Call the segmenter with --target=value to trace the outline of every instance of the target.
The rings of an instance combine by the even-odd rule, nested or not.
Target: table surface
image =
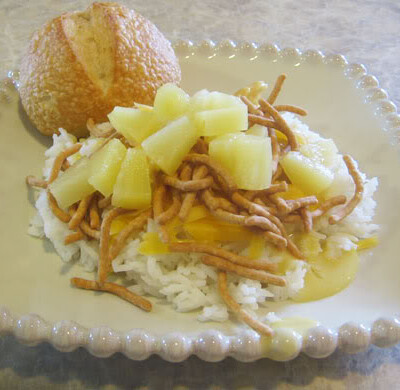
[[[67,354],[59,353],[46,344],[31,348],[21,345],[11,336],[0,337],[0,389],[28,388],[33,389],[59,388],[64,389],[226,389],[289,389],[293,388],[320,389],[392,389],[400,387],[400,346],[387,349],[372,347],[367,351],[356,355],[347,355],[337,352],[324,360],[315,360],[302,355],[292,362],[280,363],[264,360],[253,363],[241,363],[231,359],[218,363],[205,363],[194,357],[180,364],[166,363],[156,356],[142,362],[131,361],[119,354],[106,359],[98,359],[81,349]],[[122,1],[152,20],[170,40],[187,39],[198,41],[204,39],[246,41],[275,43],[282,47],[296,47],[301,50],[312,49],[345,55],[349,61],[365,64],[369,72],[375,75],[396,105],[400,106],[400,1],[394,0],[267,0],[206,0],[193,2],[184,0]],[[49,18],[62,12],[84,8],[91,1],[81,0],[0,0],[0,75],[11,69],[15,69],[31,33]]]

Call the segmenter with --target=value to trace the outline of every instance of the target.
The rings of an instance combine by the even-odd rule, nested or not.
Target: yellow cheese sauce
[[[307,318],[299,317],[288,317],[269,324],[269,326],[274,330],[274,337],[262,336],[261,339],[261,347],[263,356],[282,361],[290,359],[294,357],[298,353],[301,346],[302,338],[309,329],[319,325],[318,322]]]
[[[378,244],[378,238],[374,236],[366,239],[360,240],[357,244],[357,250],[344,251],[340,257],[336,258],[331,258],[321,245],[320,234],[312,232],[308,234],[303,233],[295,234],[294,239],[300,250],[305,256],[308,265],[308,269],[304,279],[304,286],[292,300],[296,302],[306,302],[318,300],[329,297],[338,293],[346,288],[354,279],[358,271],[359,263],[359,251],[372,248]],[[293,263],[293,258],[288,256],[280,264],[279,270],[283,274],[290,269]]]
[[[308,259],[309,267],[304,279],[304,286],[294,298],[291,298],[297,302],[305,302],[319,300],[336,294],[346,288],[355,278],[359,264],[359,257],[356,250],[345,252],[340,258],[332,259],[323,254]]]
[[[282,361],[289,360],[296,356],[300,350],[302,341],[302,337],[299,333],[292,329],[286,327],[280,328],[274,330],[274,337],[262,336],[261,339],[261,347],[262,355],[271,359]]]
[[[300,334],[304,335],[308,329],[318,326],[319,323],[317,321],[303,317],[296,316],[284,318],[270,324],[270,327],[274,330],[284,328],[288,328],[292,329]]]

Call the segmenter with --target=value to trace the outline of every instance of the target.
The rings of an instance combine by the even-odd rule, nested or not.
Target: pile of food
[[[54,145],[47,150],[43,180],[28,176],[27,184],[40,188],[36,204],[38,214],[31,223],[30,234],[49,238],[64,261],[78,260],[90,271],[98,270],[95,278],[72,278],[71,283],[78,288],[111,292],[150,312],[152,305],[143,294],[170,301],[175,310],[183,312],[202,309],[199,320],[224,321],[228,319],[228,308],[255,330],[263,334],[272,335],[270,327],[257,316],[256,310],[271,300],[305,300],[322,298],[345,288],[354,276],[357,268],[357,250],[376,245],[376,225],[372,223],[375,205],[372,196],[377,186],[377,179],[367,179],[350,156],[341,156],[332,140],[321,137],[298,119],[307,112],[296,106],[274,104],[286,77],[281,74],[267,98],[262,97],[268,87],[264,82],[257,82],[233,95],[202,90],[190,96],[174,84],[166,84],[158,89],[153,106],[137,104],[132,107],[115,107],[105,123],[86,122],[90,137],[79,140],[61,129],[59,135],[53,135]],[[336,275],[336,285],[329,289],[330,272]]]

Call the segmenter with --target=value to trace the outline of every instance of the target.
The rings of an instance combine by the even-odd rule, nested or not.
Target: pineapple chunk
[[[126,153],[126,147],[117,139],[112,139],[101,149],[93,155],[90,162],[91,174],[88,181],[94,188],[102,193],[106,197],[112,194],[114,185],[122,163]]]
[[[196,143],[198,137],[194,126],[187,116],[184,116],[170,123],[159,131],[146,139],[142,144],[143,149],[149,158],[166,173],[170,175],[174,174],[181,163],[184,157]]]
[[[217,138],[210,142],[209,149],[210,156],[226,168],[234,178],[238,188],[249,190],[259,190],[267,188],[271,183],[271,177],[272,173],[271,166],[272,162],[271,143],[269,137],[263,138],[257,136],[238,133],[237,134],[225,135]]]
[[[320,148],[323,161],[323,164],[327,166],[332,166],[336,158],[338,158],[338,150],[336,145],[332,139],[324,139],[320,141]]]
[[[248,135],[243,137],[243,141],[237,140],[235,153],[236,157],[235,177],[239,188],[250,190],[259,190],[264,189],[270,186],[272,177],[272,160],[271,141],[269,137],[261,139],[257,136]]]
[[[338,150],[334,142],[330,139],[322,139],[315,143],[309,143],[305,144],[300,147],[300,152],[307,157],[320,163],[328,167],[331,167],[338,155]]]
[[[50,191],[57,201],[59,206],[64,209],[70,206],[74,203],[89,195],[95,191],[95,188],[89,184],[88,179],[91,173],[89,159],[86,157],[82,157],[52,183],[49,186]]]
[[[114,188],[112,199],[112,205],[116,207],[120,207],[128,209],[141,209],[150,206],[151,202],[151,190],[149,164],[146,156],[142,149],[130,148],[126,153],[125,159],[123,160]]]
[[[209,141],[209,153],[210,157],[214,159],[220,163],[234,176],[235,169],[236,165],[236,156],[232,153],[235,148],[235,143],[237,139],[245,137],[243,133],[233,133],[217,137]]]
[[[203,89],[198,91],[190,97],[188,111],[192,113],[202,111],[211,108],[211,107],[206,108],[205,102],[207,97],[210,93],[207,89]]]
[[[189,95],[185,93],[182,89],[175,85],[171,83],[167,83],[158,89],[154,102],[154,111],[158,118],[163,121],[170,121],[175,119],[183,115],[186,111],[188,107],[189,103]]]
[[[247,106],[238,97],[220,92],[210,92],[206,90],[201,90],[191,97],[188,111],[193,117],[200,136],[216,136],[239,131],[246,130],[248,126],[247,114]]]
[[[230,108],[245,105],[238,97],[220,92],[217,91],[211,92],[205,89],[204,89],[197,92],[191,97],[189,105],[189,110],[193,112],[197,112],[216,109],[225,108]]]
[[[268,128],[264,126],[257,124],[255,124],[246,131],[247,136],[248,135],[251,135],[263,137],[267,137],[268,135]]]
[[[153,110],[137,108],[119,107],[115,107],[112,112],[108,115],[111,125],[133,145],[141,143],[142,141],[162,127],[163,122],[158,119]]]
[[[242,131],[248,129],[248,115],[247,106],[243,104],[234,107],[214,109],[195,113],[194,118],[195,125],[200,136],[215,136]]]
[[[281,160],[281,164],[285,173],[293,184],[295,185],[307,194],[319,194],[330,186],[334,178],[333,173],[326,167],[318,162],[307,157],[298,152],[290,152]]]
[[[135,102],[134,105],[135,108],[137,108],[142,111],[153,111],[153,106],[151,106]]]

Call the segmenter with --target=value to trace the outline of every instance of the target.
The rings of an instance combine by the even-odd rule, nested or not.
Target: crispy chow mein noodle
[[[70,168],[71,165],[67,159],[65,160],[64,161],[61,167],[62,172],[63,171],[68,170],[66,169]]]
[[[274,194],[269,195],[269,199],[276,207],[279,213],[283,214],[287,214],[290,212],[290,208],[287,203],[285,199],[281,197],[278,193],[274,193]]]
[[[305,116],[307,115],[307,111],[299,107],[291,105],[277,105],[273,107],[279,112],[282,111],[291,112],[301,116]]]
[[[87,236],[92,238],[96,240],[100,240],[100,230],[92,229],[89,225],[84,219],[80,224],[80,227],[81,229]]]
[[[287,282],[283,278],[273,274],[268,273],[262,270],[253,269],[245,266],[238,265],[227,260],[219,257],[206,255],[202,257],[202,262],[207,265],[211,265],[220,270],[233,273],[240,276],[251,279],[260,281],[262,282],[280,286],[285,286]]]
[[[270,115],[274,119],[276,123],[279,128],[277,129],[281,132],[287,137],[289,145],[291,146],[291,150],[295,151],[298,150],[298,144],[296,138],[294,134],[285,121],[281,115],[269,102],[264,99],[260,99],[260,106],[264,113]]]
[[[114,283],[105,282],[101,285],[96,281],[92,281],[81,278],[75,277],[71,279],[71,284],[74,286],[82,289],[98,291],[108,292],[118,296],[125,300],[142,309],[148,312],[152,311],[152,306],[151,302],[144,298],[135,294],[129,290],[125,287]]]
[[[248,112],[251,114],[259,116],[263,116],[263,112],[252,102],[244,95],[240,95],[241,100],[246,104],[248,108]]]
[[[85,197],[80,201],[78,206],[68,225],[69,229],[73,230],[78,227],[86,215],[90,204],[93,197],[93,194],[92,194]]]
[[[203,164],[207,166],[210,170],[216,177],[218,182],[220,180],[227,190],[228,191],[234,191],[237,187],[235,182],[227,170],[223,167],[217,162],[212,159],[207,155],[199,154],[188,154],[184,159],[184,161],[189,161],[195,163]]]
[[[101,285],[105,282],[108,275],[110,271],[111,266],[111,262],[109,250],[110,244],[110,234],[111,224],[114,219],[118,216],[130,211],[125,209],[119,208],[113,208],[107,212],[102,222],[101,227],[100,248],[100,252],[98,272],[98,276],[97,281]]]
[[[275,272],[277,271],[277,265],[266,260],[253,260],[248,258],[244,256],[238,255],[225,249],[214,246],[210,244],[203,243],[187,242],[189,243],[183,242],[179,243],[171,243],[169,246],[169,250],[172,252],[185,253],[201,253],[219,257],[223,258],[235,264],[260,270]]]
[[[329,219],[329,223],[332,224],[339,222],[349,215],[360,202],[362,200],[364,189],[363,181],[361,175],[356,166],[353,160],[349,155],[345,155],[343,158],[349,173],[353,179],[355,186],[355,192],[353,196],[347,204],[335,214],[331,215]]]
[[[210,189],[206,189],[201,192],[201,197],[207,207],[213,210],[220,209],[234,214],[237,213],[237,207],[231,202],[227,199],[222,197],[218,197],[214,196],[214,195]]]
[[[307,207],[308,206],[315,205],[319,202],[316,196],[309,196],[307,197],[299,198],[292,200],[286,200],[286,205],[288,206],[288,210],[287,213],[291,213],[301,208]]]
[[[65,160],[70,156],[76,153],[81,149],[82,145],[78,143],[70,147],[65,150],[58,155],[55,160],[48,180],[48,184],[52,183],[58,176],[62,166]]]
[[[265,116],[261,115],[249,114],[248,116],[248,120],[253,124],[257,124],[270,128],[278,129],[279,126],[277,122],[270,118],[266,118]]]
[[[150,218],[152,213],[152,209],[148,209],[138,214],[133,220],[128,223],[124,229],[122,229],[115,239],[114,243],[112,245],[110,252],[110,259],[113,260],[119,253],[123,248],[130,235],[136,230],[141,231],[147,222],[148,218]]]
[[[109,122],[107,122],[100,124],[95,124],[94,120],[90,117],[87,121],[86,125],[90,135],[99,138],[107,138],[112,135],[115,131]]]
[[[47,196],[49,205],[52,212],[60,221],[68,223],[70,221],[71,217],[71,216],[59,207],[57,202],[53,195],[48,190],[47,192]]]
[[[211,187],[214,179],[210,176],[202,179],[192,180],[183,181],[179,179],[172,176],[164,176],[163,179],[164,184],[175,188],[183,192],[193,192],[205,189]]]
[[[308,233],[312,231],[313,224],[313,220],[311,212],[305,207],[301,207],[303,208],[300,208],[299,212],[303,222],[304,230],[307,234]]]
[[[32,187],[34,187],[46,189],[47,187],[47,181],[40,179],[37,178],[31,175],[30,175],[26,177],[26,184]]]
[[[104,209],[110,206],[111,204],[111,200],[112,196],[111,195],[107,197],[104,197],[98,201],[98,205],[97,203],[99,209]]]
[[[270,94],[267,99],[268,103],[272,105],[273,104],[274,104],[282,88],[283,84],[286,79],[286,75],[285,74],[281,74],[277,79],[273,88]]]
[[[154,216],[156,220],[164,211],[163,206],[166,190],[165,186],[161,184],[154,190],[152,202],[153,202],[152,208],[153,206]]]
[[[92,199],[89,209],[89,219],[90,223],[89,224],[91,229],[100,229],[100,217],[99,213],[98,202],[96,194],[95,194]]]
[[[271,195],[275,193],[282,192],[286,192],[288,189],[288,183],[284,181],[285,182],[274,183],[276,184],[271,184],[267,189],[256,191],[247,191],[243,194],[245,195],[247,194],[252,196],[248,197],[246,196],[249,200],[253,200],[256,196],[257,197],[265,195]]]
[[[287,245],[287,240],[281,235],[274,233],[270,231],[265,231],[264,233],[263,231],[263,236],[266,241],[271,243],[277,247],[278,248],[285,248]]]
[[[181,208],[178,214],[180,220],[185,221],[190,211],[193,206],[196,199],[196,194],[197,193],[193,192],[183,194]],[[203,179],[208,173],[208,168],[204,165],[196,165],[192,170],[192,179],[195,180]]]
[[[340,195],[331,198],[322,203],[319,207],[319,208],[311,212],[313,219],[321,216],[325,214],[331,209],[336,206],[341,205],[346,203],[346,198],[344,195]]]
[[[192,149],[194,153],[203,154],[208,154],[208,143],[204,141],[204,139],[200,137],[195,145]]]
[[[190,164],[183,164],[179,175],[181,180],[184,181],[188,181],[191,179],[193,170]]]
[[[181,203],[178,191],[174,190],[173,188],[171,192],[172,194],[172,202],[170,206],[164,211],[157,215],[155,219],[155,221],[161,225],[164,225],[174,218],[176,216],[177,216],[181,208]]]
[[[74,242],[81,240],[85,237],[85,234],[80,229],[73,233],[72,233],[65,237],[64,242],[65,245],[68,245]]]
[[[273,336],[273,330],[267,325],[259,321],[247,313],[230,295],[228,291],[227,280],[227,273],[221,270],[218,274],[218,284],[219,290],[223,300],[226,304],[235,314],[252,328],[261,334],[269,336]]]

